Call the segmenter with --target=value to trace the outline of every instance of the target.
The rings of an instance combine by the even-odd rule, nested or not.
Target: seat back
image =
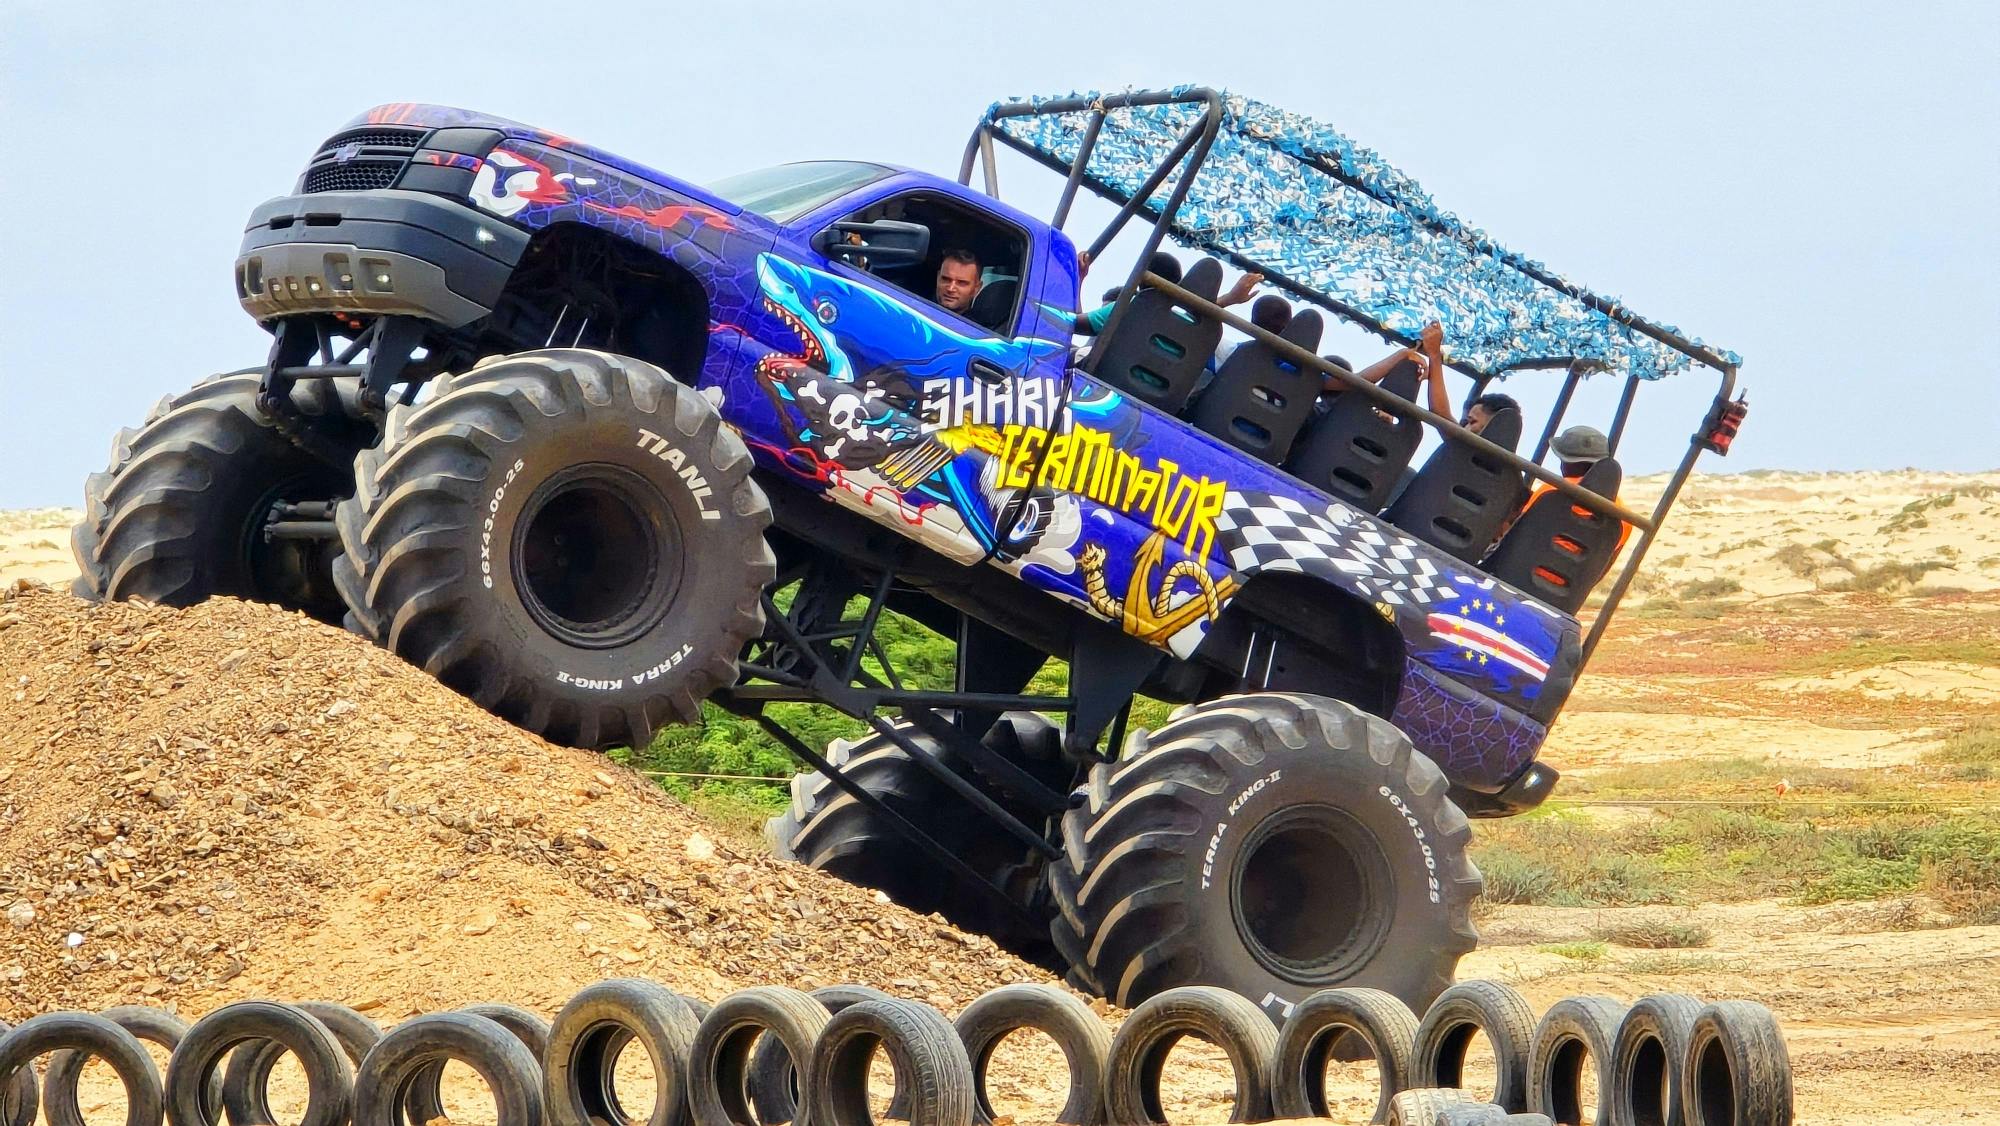
[[[1178,309],[1164,293],[1146,288],[1133,296],[1112,337],[1099,342],[1090,355],[1089,370],[1103,381],[1132,396],[1171,413],[1178,413],[1187,401],[1221,337],[1221,322]],[[1212,302],[1219,295],[1223,271],[1219,262],[1205,257],[1186,272],[1181,284],[1187,290]]]
[[[1421,441],[1423,427],[1418,421],[1385,415],[1368,395],[1350,390],[1336,395],[1328,411],[1309,425],[1287,469],[1307,483],[1363,511],[1373,514],[1382,508]],[[1407,359],[1381,381],[1380,388],[1414,402],[1418,386],[1417,364]]]
[[[1501,460],[1463,444],[1447,441],[1428,459],[1399,498],[1384,513],[1385,518],[1409,534],[1464,561],[1474,562],[1484,555],[1505,522],[1520,506],[1525,490],[1520,472]],[[1510,407],[1493,414],[1480,436],[1510,452],[1518,445],[1523,424],[1519,411]]]
[[[1235,349],[1188,412],[1191,421],[1218,438],[1273,465],[1284,460],[1302,426],[1310,419],[1323,380],[1319,371],[1282,358],[1273,347],[1253,338]],[[1307,310],[1295,315],[1279,336],[1310,352],[1317,348],[1324,324],[1318,311]]]
[[[1020,284],[1017,278],[1003,277],[994,279],[981,287],[967,314],[969,320],[1005,335],[1012,326],[1008,321],[1013,311]]]
[[[1485,568],[1488,573],[1556,608],[1575,613],[1615,559],[1623,534],[1622,521],[1582,508],[1552,489],[1539,493],[1495,549]],[[1579,481],[1581,487],[1608,498],[1616,498],[1622,481],[1622,469],[1613,458],[1605,458],[1592,465]]]

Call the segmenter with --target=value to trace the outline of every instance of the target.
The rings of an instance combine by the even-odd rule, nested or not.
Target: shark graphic
[[[793,435],[845,470],[877,469],[915,505],[942,504],[959,514],[968,530],[983,547],[995,547],[997,513],[1007,496],[981,477],[979,462],[962,459],[918,420],[926,380],[972,380],[975,362],[998,370],[1010,379],[1051,378],[1035,371],[1046,359],[1067,363],[1067,342],[1028,338],[1014,340],[971,336],[865,285],[767,253],[758,256],[757,273],[764,306],[799,339],[796,352],[773,351],[758,362],[757,373],[775,398],[804,422]],[[1122,404],[1117,393],[1085,380],[1071,404],[1073,413],[1098,420]],[[1048,524],[1052,510],[1014,530],[1024,551]],[[863,372],[856,358],[880,359]],[[1039,503],[1047,509],[1055,500],[1045,496]]]

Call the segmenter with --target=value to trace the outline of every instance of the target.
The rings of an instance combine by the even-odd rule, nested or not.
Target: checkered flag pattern
[[[1348,585],[1365,596],[1391,606],[1419,606],[1460,597],[1438,565],[1446,560],[1433,550],[1337,503],[1316,511],[1285,495],[1230,491],[1216,523],[1218,541],[1235,571],[1251,573],[1262,570],[1295,571],[1327,577],[1345,576]]]

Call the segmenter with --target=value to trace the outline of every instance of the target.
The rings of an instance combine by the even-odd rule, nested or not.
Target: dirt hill
[[[50,587],[8,587],[0,616],[0,1018],[140,1001],[197,1013],[245,995],[340,999],[386,1019],[492,997],[552,1012],[579,986],[607,976],[645,976],[710,998],[742,984],[863,982],[954,1009],[994,985],[1046,977],[978,938],[878,901],[873,894],[731,846],[643,778],[587,753],[553,747],[484,714],[415,669],[341,631],[266,607],[221,600],[185,610],[135,605],[90,606]]]

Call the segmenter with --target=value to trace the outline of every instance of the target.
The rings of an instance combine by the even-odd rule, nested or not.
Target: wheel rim
[[[655,628],[673,604],[682,573],[682,540],[677,516],[657,488],[639,474],[615,465],[595,463],[565,469],[541,484],[526,502],[515,538],[512,562],[516,587],[531,618],[551,636],[578,648],[603,649],[626,644]]]
[[[1257,961],[1271,972],[1294,982],[1316,986],[1344,979],[1379,950],[1391,921],[1389,860],[1367,829],[1346,812],[1331,806],[1307,805],[1286,810],[1257,825],[1246,842],[1235,865],[1231,901],[1239,935]]]
[[[346,608],[332,586],[331,569],[333,556],[338,553],[338,539],[306,540],[270,540],[265,534],[279,505],[336,496],[337,484],[309,475],[295,475],[263,491],[252,500],[236,533],[236,554],[246,597],[303,610],[323,620],[337,622]]]

